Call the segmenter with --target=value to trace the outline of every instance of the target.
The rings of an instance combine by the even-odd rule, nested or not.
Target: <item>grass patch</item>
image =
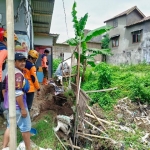
[[[53,129],[54,125],[52,117],[50,113],[48,115],[44,116],[43,117],[43,118],[36,123],[37,124],[33,126],[37,131],[38,132],[37,135],[31,137],[31,140],[38,146],[44,148],[49,148],[57,150],[61,150],[62,148],[60,144],[57,140],[54,133]],[[19,144],[22,140],[22,137],[20,132],[18,130],[17,135],[17,141]]]
[[[98,103],[100,107],[107,111],[108,110],[112,110],[113,106],[117,103],[118,100],[124,98],[124,97],[128,97],[132,100],[134,101],[138,101],[142,103],[150,103],[150,93],[149,95],[150,87],[150,66],[146,64],[132,65],[113,66],[108,64],[103,63],[99,63],[95,68],[87,68],[87,70],[85,76],[86,81],[82,83],[81,88],[86,91],[95,90],[105,89],[109,88],[118,87],[117,90],[107,92],[103,92],[93,93],[88,94],[92,100],[90,103],[93,104]]]

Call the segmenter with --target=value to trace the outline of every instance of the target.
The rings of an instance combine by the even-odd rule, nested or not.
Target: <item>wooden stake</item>
[[[78,146],[73,145],[72,144],[73,148],[81,150],[79,149],[82,149]],[[70,144],[66,143],[64,143],[64,145],[68,146],[72,146]]]
[[[112,88],[99,90],[87,91],[85,91],[85,93],[89,93],[102,92],[115,90],[118,88],[116,87]]]
[[[99,131],[104,134],[107,135],[104,131],[101,130],[97,127],[91,123],[86,120],[82,118],[85,122],[91,126]]]
[[[86,105],[87,107],[96,119],[103,128],[106,132],[106,129],[102,123],[97,117],[90,107],[87,105],[87,102]]]
[[[99,118],[97,119],[100,120],[100,121],[109,125],[113,124],[112,123]],[[95,119],[95,117],[94,116],[87,113],[85,113],[85,116]]]
[[[88,136],[96,138],[104,139],[111,140],[112,142],[113,139],[106,137],[96,135],[92,134],[88,134],[79,132],[76,133],[80,135]]]
[[[79,134],[77,135],[88,140],[92,142],[92,139]]]
[[[65,150],[67,150],[67,148],[65,146],[56,133],[55,131],[54,133],[55,135]]]
[[[70,143],[72,150],[74,150],[73,144],[71,138],[69,138]]]
[[[8,59],[8,86],[9,104],[9,113],[10,131],[10,149],[12,150],[16,150],[17,143],[16,136],[16,106],[15,89],[15,73],[14,56],[14,4],[13,0],[6,0],[6,9],[7,31],[7,41]]]

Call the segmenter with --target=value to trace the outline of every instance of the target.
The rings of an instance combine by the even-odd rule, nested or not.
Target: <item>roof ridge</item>
[[[104,23],[110,20],[117,18],[121,16],[130,14],[133,10],[137,9],[137,10],[143,17],[144,19],[145,16],[138,8],[136,5],[130,8],[125,11],[124,11],[121,13],[105,21],[104,22]]]

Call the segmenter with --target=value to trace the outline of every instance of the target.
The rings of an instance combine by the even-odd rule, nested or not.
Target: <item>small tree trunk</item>
[[[83,66],[83,70],[82,79],[83,83],[85,80],[85,75],[87,63],[87,61],[85,59]]]

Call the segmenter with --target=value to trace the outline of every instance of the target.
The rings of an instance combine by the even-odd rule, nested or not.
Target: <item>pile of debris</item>
[[[125,144],[125,138],[123,133],[136,136],[137,132],[141,131],[140,135],[142,136],[138,139],[137,143],[138,142],[142,145],[143,149],[143,150],[148,149],[150,148],[150,127],[149,129],[150,123],[150,107],[147,105],[143,105],[139,103],[135,103],[131,102],[132,101],[127,98],[125,98],[120,100],[119,99],[118,104],[114,107],[113,114],[114,112],[112,121],[108,121],[107,117],[103,115],[104,113],[100,107],[96,104],[91,107],[87,106],[88,112],[91,112],[86,114],[87,110],[84,114],[84,117],[79,116],[80,120],[80,124],[77,132],[78,138],[77,136],[78,146],[83,147],[85,142],[87,146],[87,141],[89,141],[88,144],[91,145],[88,149],[101,150],[117,150],[115,149],[121,150],[119,149],[124,150],[126,149]],[[134,145],[131,140],[130,143],[130,148],[133,149],[137,149],[136,145]],[[131,126],[134,125],[134,128]],[[113,130],[113,134],[111,133]]]

